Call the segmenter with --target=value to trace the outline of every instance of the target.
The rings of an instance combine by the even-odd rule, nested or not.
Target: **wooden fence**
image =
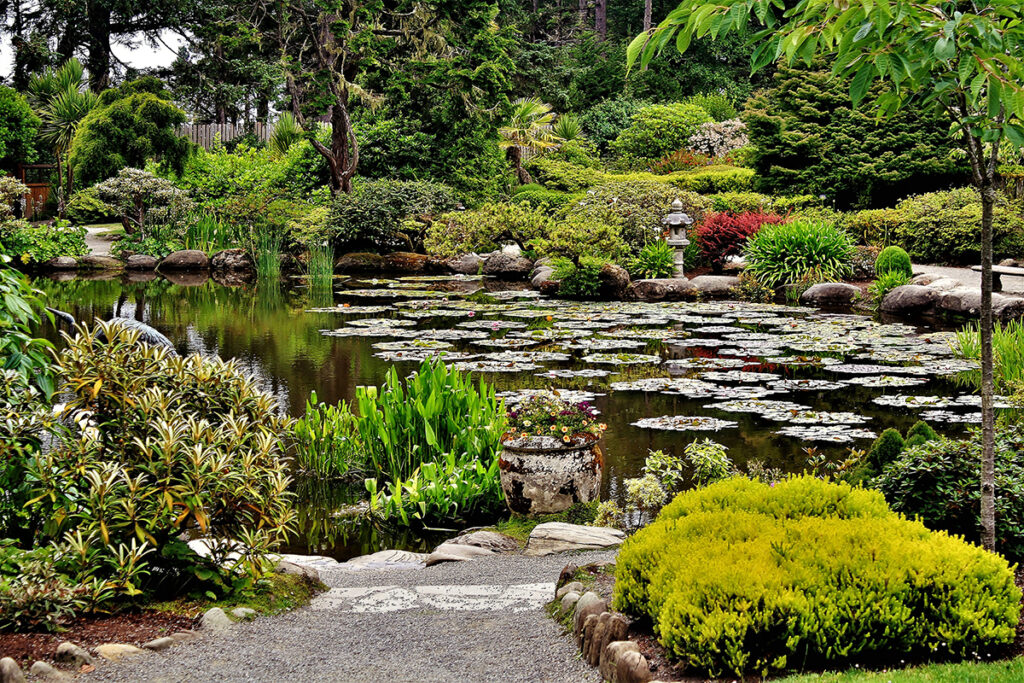
[[[179,127],[178,132],[189,139],[193,143],[208,150],[212,148],[218,140],[223,143],[251,132],[261,141],[266,142],[269,138],[272,126],[262,122],[257,122],[253,124],[187,124]]]

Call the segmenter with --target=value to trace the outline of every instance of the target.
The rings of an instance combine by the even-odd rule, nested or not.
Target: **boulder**
[[[584,625],[588,617],[592,615],[596,617],[607,610],[607,602],[596,593],[589,591],[582,595],[576,604],[573,616],[573,632],[576,638],[577,645],[581,645]]]
[[[181,250],[172,253],[159,262],[158,269],[162,271],[193,271],[208,270],[211,262],[205,252],[198,250]]]
[[[931,310],[937,302],[941,295],[939,291],[926,286],[909,284],[894,288],[884,298],[880,307],[883,312],[895,314],[925,312]]]
[[[248,271],[253,271],[255,268],[254,262],[245,249],[237,248],[232,248],[220,251],[213,255],[210,261],[210,267],[215,272]]]
[[[670,301],[694,298],[697,291],[687,278],[662,278],[660,279],[643,279],[632,282],[627,291],[628,298],[640,301]]]
[[[500,533],[492,531],[481,530],[463,534],[453,539],[446,541],[445,545],[464,545],[484,548],[498,552],[509,552],[519,550],[519,544],[515,539]]]
[[[341,256],[336,260],[334,269],[336,273],[376,273],[384,270],[385,262],[384,258],[378,254],[368,253],[349,253]]]
[[[625,297],[630,285],[630,277],[627,271],[623,268],[615,264],[607,263],[602,266],[599,274],[599,296],[604,299],[615,300],[621,300]]]
[[[1000,261],[997,265],[1003,267],[1020,267],[1020,263],[1018,260],[1011,258],[1007,258]]]
[[[566,614],[573,610],[580,597],[580,594],[576,592],[569,592],[559,598],[559,614]]]
[[[194,631],[181,631],[170,634],[169,638],[177,644],[178,644],[191,642],[199,637],[198,633]]]
[[[205,631],[218,632],[226,631],[232,628],[234,623],[221,607],[214,607],[205,612],[200,620],[200,628]]]
[[[475,275],[481,272],[482,267],[484,263],[484,259],[475,253],[468,253],[455,258],[449,259],[445,262],[446,267],[452,272],[458,274]]]
[[[80,268],[96,270],[123,270],[124,264],[117,259],[110,256],[90,254],[80,258],[78,262]]]
[[[522,256],[522,249],[518,244],[514,243],[510,243],[503,246],[500,251],[505,254],[514,258],[518,258]]]
[[[561,285],[560,281],[552,280],[545,280],[539,284],[538,289],[541,294],[549,296],[557,296]]]
[[[918,285],[927,286],[934,282],[942,279],[946,279],[946,276],[933,273],[922,273],[912,277],[907,284],[914,285]]]
[[[708,296],[729,296],[732,289],[739,286],[739,278],[735,276],[719,275],[704,275],[693,278],[690,282],[692,286],[702,294]]]
[[[129,644],[103,644],[96,647],[95,650],[100,657],[109,661],[118,661],[124,658],[134,656],[143,653],[144,650]]]
[[[422,568],[428,556],[427,554],[398,550],[385,550],[379,552],[354,558],[340,564],[339,568],[350,570],[385,569],[407,569]]]
[[[501,279],[525,279],[533,268],[533,262],[526,258],[514,256],[501,252],[497,252],[488,257],[483,266],[483,274],[494,276]]]
[[[0,683],[25,683],[25,677],[23,672],[15,660],[9,657],[5,657],[0,660]]]
[[[254,609],[243,607],[239,607],[231,610],[231,616],[238,621],[250,621],[256,618],[257,613]]]
[[[549,522],[538,525],[531,531],[524,554],[531,556],[539,556],[573,550],[593,550],[614,547],[620,545],[625,537],[622,531],[610,528],[578,525],[559,522]]]
[[[993,314],[1002,322],[1024,318],[1024,297],[1016,296],[1003,296],[998,303],[993,300]]]
[[[861,290],[856,286],[844,283],[834,282],[814,284],[802,293],[800,297],[800,304],[816,306],[825,306],[849,304],[861,297]]]
[[[130,270],[136,270],[149,271],[154,270],[158,264],[157,258],[144,254],[133,254],[126,259],[125,267]]]
[[[651,680],[651,672],[646,658],[638,651],[629,650],[621,654],[617,661],[613,680],[617,683],[646,683]]]
[[[619,641],[609,642],[601,653],[599,663],[599,670],[604,681],[615,681],[617,672],[616,668],[620,659],[621,659],[628,653],[640,654],[637,643],[629,640],[617,640]]]
[[[980,289],[961,287],[940,294],[939,298],[936,303],[936,307],[943,312],[958,315],[976,316],[980,312],[981,304],[981,294]],[[999,300],[1004,298],[997,294],[992,293],[993,309]]]
[[[609,643],[626,639],[629,624],[623,615],[612,612],[603,612],[597,619],[589,638],[585,642],[584,657],[591,666],[599,666],[601,655]]]
[[[319,573],[315,568],[284,560],[280,560],[277,564],[274,571],[281,574],[298,576],[302,576],[312,581],[320,581]]]
[[[445,562],[457,562],[471,560],[483,556],[490,556],[496,554],[494,550],[486,548],[469,545],[461,545],[449,543],[444,543],[439,546],[425,558],[425,566],[431,566]]]
[[[575,592],[581,594],[584,592],[585,588],[581,582],[577,581],[573,581],[562,586],[556,590],[555,599],[561,599],[566,593]]]
[[[162,637],[150,641],[142,645],[142,648],[153,651],[162,651],[174,645],[177,641],[172,637]]]
[[[44,263],[43,267],[54,270],[73,270],[78,268],[78,261],[74,258],[66,256],[58,256]]]
[[[71,675],[56,668],[47,662],[41,661],[35,661],[30,669],[30,674],[37,679],[52,682],[69,680],[72,678]]]
[[[56,661],[70,665],[76,668],[93,664],[93,658],[87,651],[75,644],[70,642],[64,642],[59,645],[56,652]]]
[[[955,289],[964,287],[962,282],[953,278],[943,277],[932,281],[927,286],[933,289],[946,292],[951,291]]]
[[[535,289],[539,289],[542,283],[551,279],[554,274],[554,269],[548,266],[540,266],[534,268],[530,275],[531,284]]]
[[[418,254],[410,252],[396,252],[388,254],[384,258],[384,265],[386,270],[405,273],[420,273],[426,271],[430,260],[429,257],[423,254]]]

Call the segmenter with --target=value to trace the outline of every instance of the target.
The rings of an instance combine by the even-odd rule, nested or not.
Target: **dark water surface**
[[[300,281],[226,288],[210,280],[196,284],[176,284],[161,278],[137,281],[118,275],[104,279],[36,279],[34,285],[46,293],[49,305],[69,312],[82,322],[122,315],[146,322],[171,338],[180,354],[196,352],[237,359],[291,415],[300,415],[311,391],[327,402],[353,399],[356,385],[380,384],[393,363],[374,356],[373,344],[395,340],[384,337],[326,337],[320,330],[344,327],[350,319],[399,317],[407,309],[393,305],[411,298],[401,294],[401,288],[431,286],[422,282],[337,282],[336,292],[310,292]],[[697,398],[653,392],[609,391],[608,383],[664,375],[664,366],[641,365],[625,367],[581,362],[582,355],[599,351],[575,350],[571,361],[542,362],[542,368],[515,373],[486,373],[500,391],[553,386],[604,393],[593,401],[609,427],[603,445],[606,456],[603,497],[621,498],[621,480],[638,474],[649,449],[663,449],[680,454],[687,443],[708,437],[726,445],[735,464],[743,466],[751,458],[787,472],[805,468],[807,447],[814,447],[834,458],[841,458],[849,447],[867,448],[871,441],[863,438],[840,444],[807,441],[774,433],[785,424],[763,418],[760,412],[731,412],[705,407],[724,398]],[[395,533],[345,521],[337,512],[359,500],[359,492],[324,484],[308,483],[300,485],[302,534],[290,550],[344,558],[389,547],[427,549],[448,532],[442,530],[421,535]],[[796,402],[820,411],[848,411],[872,418],[865,424],[850,426],[878,433],[890,426],[907,429],[922,410],[878,405],[872,399],[883,394],[955,396],[965,393],[948,376],[938,377],[931,373],[923,375],[926,385],[883,389],[851,386],[825,391],[805,391],[772,395],[768,399]],[[660,431],[630,425],[643,417],[705,415],[735,422],[737,426],[716,432]],[[797,367],[767,363],[751,352],[739,355],[745,364],[731,369],[774,373],[784,378],[842,380],[856,375],[839,375],[824,367]],[[713,357],[719,353],[714,347],[690,347],[652,342],[629,353],[657,354],[664,358]],[[416,318],[416,330],[449,329],[469,320],[516,320],[486,309],[473,317]],[[540,371],[555,369],[597,368],[622,373],[594,379],[550,380],[535,376]],[[386,312],[358,315],[306,312],[346,303],[353,306],[388,305]],[[721,314],[720,325],[735,325],[737,332],[780,334],[780,327],[766,327]],[[350,296],[351,288],[377,289],[393,286],[395,297]],[[440,282],[438,286],[455,290],[450,301],[460,302],[456,293],[474,290],[481,284]],[[454,341],[456,351],[495,353],[506,349],[474,347],[468,340]],[[880,360],[826,352],[821,356],[847,356],[847,362],[878,364]],[[963,429],[959,422],[934,425],[947,433]],[[563,350],[555,343],[528,347],[532,350]],[[663,322],[660,329],[684,329],[685,323]],[[571,307],[569,303],[549,311],[556,324],[561,311]],[[524,319],[532,327],[553,325],[552,321]],[[537,304],[529,298],[514,306],[522,310]],[[722,382],[722,386],[758,386],[747,382]],[[411,371],[417,364],[402,360],[400,370]],[[635,312],[627,308],[618,313],[629,321]],[[706,325],[717,321],[715,310],[709,310]],[[688,330],[692,336],[705,339],[716,336]],[[507,287],[489,282],[486,286],[500,292]],[[792,309],[797,318],[807,315],[806,309]],[[664,310],[681,312],[670,304]]]

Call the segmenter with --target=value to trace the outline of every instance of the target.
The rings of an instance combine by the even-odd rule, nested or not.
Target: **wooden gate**
[[[18,164],[18,179],[28,188],[28,192],[24,195],[24,204],[23,217],[29,220],[38,220],[44,217],[51,190],[49,179],[56,166],[51,164],[38,164],[24,165]]]

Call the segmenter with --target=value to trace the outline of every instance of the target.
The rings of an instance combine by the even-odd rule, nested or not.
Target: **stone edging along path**
[[[123,681],[472,681],[476,680],[577,682],[600,681],[599,674],[582,663],[570,638],[546,613],[543,606],[555,597],[556,580],[566,562],[609,562],[623,537],[617,530],[554,523],[537,526],[523,551],[507,537],[486,530],[467,533],[426,554],[387,550],[343,563],[317,556],[282,556],[278,570],[318,577],[328,588],[305,608],[277,616],[236,621],[216,607],[205,614],[198,632],[177,635],[152,652],[125,645],[93,656],[83,652],[95,666],[82,680]],[[169,647],[187,639],[188,645]]]

